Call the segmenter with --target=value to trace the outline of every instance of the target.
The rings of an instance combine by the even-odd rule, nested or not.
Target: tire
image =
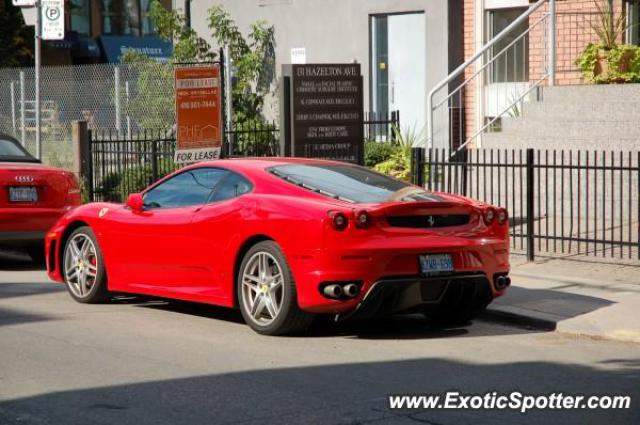
[[[459,285],[450,285],[439,304],[435,306],[429,306],[424,309],[423,314],[431,321],[440,325],[465,325],[478,316],[484,311],[491,301],[490,291],[488,287],[483,287],[479,290],[461,284]]]
[[[84,226],[78,228],[71,233],[66,241],[63,254],[62,273],[70,295],[77,301],[81,303],[102,303],[107,301],[110,295],[107,289],[107,276],[100,247],[94,234],[90,227]]]
[[[41,265],[45,264],[46,259],[44,249],[45,251],[44,244],[35,244],[27,247],[27,252],[29,256],[30,256],[34,263]]]
[[[279,246],[274,241],[262,241],[250,248],[244,256],[239,269],[236,281],[237,298],[241,313],[246,323],[255,331],[260,334],[274,336],[298,333],[306,330],[312,322],[314,315],[301,311],[298,305],[296,287],[290,268]]]

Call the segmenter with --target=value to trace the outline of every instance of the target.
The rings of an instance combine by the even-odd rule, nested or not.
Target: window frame
[[[204,202],[196,204],[170,207],[150,207],[144,204],[144,211],[153,210],[170,210],[180,208],[201,207],[215,203],[227,201],[232,199],[236,199],[253,191],[255,187],[253,183],[245,176],[237,172],[224,167],[202,166],[201,167],[187,168],[177,173],[169,175],[165,178],[160,180],[144,190],[141,193],[143,200],[149,193],[163,184],[168,182],[187,172],[192,172],[202,170],[218,170],[226,172],[226,173],[209,193]],[[213,201],[212,199],[218,189],[232,174],[235,174],[246,180],[250,187],[250,190],[240,195],[225,200],[217,201]]]

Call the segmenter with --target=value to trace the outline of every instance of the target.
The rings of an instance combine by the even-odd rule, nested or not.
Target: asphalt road
[[[85,306],[72,301],[62,286],[48,282],[45,273],[19,257],[0,255],[0,424],[136,424],[412,424],[640,424],[640,345],[593,340],[478,321],[465,328],[447,329],[432,327],[420,317],[393,318],[385,321],[337,324],[319,321],[305,337],[277,338],[258,336],[242,323],[238,313],[209,306],[153,300],[125,299],[106,305]],[[525,393],[623,394],[632,396],[631,410],[568,411],[534,410],[525,414],[493,410],[388,410],[387,395],[401,393],[439,393],[450,390],[471,393],[519,391]]]

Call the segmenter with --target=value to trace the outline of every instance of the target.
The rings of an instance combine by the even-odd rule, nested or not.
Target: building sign
[[[142,54],[160,63],[167,63],[172,53],[172,42],[164,40],[157,36],[145,36],[141,37],[133,36],[124,36],[102,35],[99,39],[106,61],[113,63],[120,63],[124,54],[130,51]]]
[[[34,7],[36,2],[35,0],[12,0],[12,2],[13,6],[20,7]]]
[[[220,69],[219,65],[208,66],[176,68],[175,77],[177,136],[177,143],[175,157],[175,163],[190,163],[220,158],[223,138]]]
[[[306,64],[306,48],[302,47],[303,48],[292,48],[291,51],[291,64]]]
[[[293,65],[291,83],[292,136],[293,152],[294,156],[343,160],[358,163],[363,161],[364,136],[363,131],[363,94],[360,64],[310,64],[308,65]]]
[[[42,37],[43,40],[63,40],[65,35],[64,0],[41,0],[41,7]]]

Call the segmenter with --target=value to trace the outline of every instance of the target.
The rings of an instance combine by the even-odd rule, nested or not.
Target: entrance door
[[[402,14],[376,15],[371,17],[371,47],[372,51],[371,60],[371,108],[375,113],[384,115],[396,110],[400,111],[400,122],[404,132],[423,133],[426,122],[426,41],[425,13],[404,13]]]

